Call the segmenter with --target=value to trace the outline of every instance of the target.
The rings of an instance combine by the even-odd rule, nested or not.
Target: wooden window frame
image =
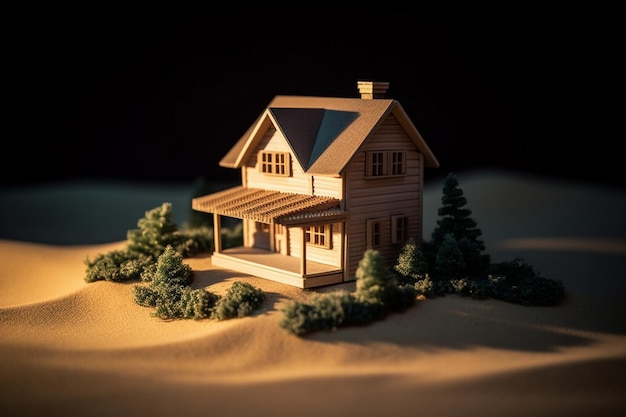
[[[371,219],[367,221],[367,249],[374,249],[382,246],[382,221],[378,219]]]
[[[409,236],[409,217],[405,215],[395,215],[391,217],[391,240],[392,244],[401,244],[407,241]]]
[[[328,224],[322,224],[320,225],[316,225],[310,226],[305,228],[305,241],[307,245],[327,249],[332,249],[332,225]]]
[[[406,175],[406,164],[407,152],[404,150],[387,150],[383,151],[366,151],[366,178],[380,178]]]
[[[260,151],[257,158],[258,168],[260,172],[266,175],[281,176],[291,176],[291,161],[289,152],[271,151]]]

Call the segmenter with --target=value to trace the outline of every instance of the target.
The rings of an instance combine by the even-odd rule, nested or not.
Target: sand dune
[[[544,276],[562,280],[569,295],[563,304],[556,307],[526,307],[493,300],[478,301],[456,296],[420,301],[406,312],[366,326],[342,328],[335,332],[318,332],[302,338],[291,335],[279,327],[281,305],[291,299],[305,299],[315,292],[214,268],[208,255],[186,260],[197,274],[193,286],[223,294],[234,280],[244,280],[264,290],[268,297],[262,309],[249,317],[224,321],[194,320],[164,321],[151,316],[151,310],[133,302],[132,283],[84,282],[85,258],[124,246],[124,241],[68,246],[0,239],[0,253],[3,267],[0,271],[0,414],[4,416],[62,415],[67,416],[322,416],[622,416],[626,414],[626,335],[624,225],[611,226],[598,210],[597,199],[603,200],[606,215],[625,207],[626,197],[611,190],[603,192],[515,177],[495,177],[491,174],[459,180],[482,230],[488,248],[495,258],[510,259],[519,255],[540,268]],[[493,195],[505,200],[502,190],[518,195],[556,195],[549,205],[526,198],[526,209],[510,206],[508,219],[528,226],[510,225]],[[438,191],[429,190],[427,207],[438,206]],[[354,282],[316,290],[354,289]],[[586,217],[585,226],[577,227],[580,217]],[[572,201],[583,203],[571,210]]]

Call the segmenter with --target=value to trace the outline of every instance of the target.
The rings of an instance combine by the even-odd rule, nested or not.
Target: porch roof
[[[198,211],[223,215],[236,218],[252,220],[265,223],[274,223],[286,225],[300,225],[323,222],[327,223],[345,217],[346,212],[340,209],[340,202],[338,198],[284,192],[255,188],[249,188],[242,186],[237,186],[208,195],[192,199],[192,208]]]

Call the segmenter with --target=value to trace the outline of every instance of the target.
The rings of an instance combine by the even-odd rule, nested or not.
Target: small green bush
[[[155,287],[163,286],[182,285],[189,285],[193,279],[193,272],[190,266],[183,262],[183,257],[179,252],[175,251],[173,247],[167,246],[163,253],[158,258],[154,274],[151,278],[147,273],[141,278],[145,281],[152,282]]]
[[[249,314],[260,306],[266,297],[261,290],[240,282],[235,282],[224,299],[204,289],[192,289],[188,286],[193,280],[193,270],[183,262],[184,258],[213,249],[212,230],[206,225],[180,232],[172,221],[173,215],[170,202],[162,205],[146,212],[144,217],[137,222],[138,228],[128,231],[127,236],[129,242],[125,250],[116,250],[85,261],[87,268],[84,280],[90,282],[101,280],[116,281],[141,280],[145,284],[133,286],[134,295],[136,303],[142,306],[155,308],[154,315],[163,319],[193,319],[242,317]],[[225,231],[233,242],[242,237],[241,229],[233,231]]]
[[[219,320],[223,320],[248,316],[262,305],[266,298],[263,291],[246,282],[240,281],[234,281],[225,296],[218,300],[212,312],[211,317]]]
[[[433,298],[436,296],[435,291],[435,286],[433,282],[427,273],[424,277],[416,281],[414,285],[414,288],[418,296],[422,296],[426,298]]]
[[[151,286],[143,286],[137,285],[133,287],[133,289],[135,302],[141,306],[155,308],[161,296],[157,289],[156,289]]]
[[[314,295],[308,302],[292,301],[283,308],[283,317],[280,323],[282,328],[295,335],[301,336],[314,331],[333,331],[342,326],[355,325],[361,325],[383,319],[388,313],[404,311],[415,303],[416,297],[416,290],[410,285],[398,286],[395,275],[385,265],[378,251],[369,250],[364,253],[356,273],[357,279],[356,290],[354,294],[342,291]]]
[[[560,304],[565,296],[565,290],[562,282],[543,277],[530,265],[520,258],[516,258],[511,261],[492,264],[490,268],[489,281],[491,288],[491,297],[509,302],[526,305],[539,306],[550,306]]]
[[[298,301],[293,301],[287,304],[283,309],[283,317],[280,323],[280,327],[295,335],[303,335],[315,331],[334,331],[341,326],[351,323],[359,323],[363,321],[359,317],[364,312],[358,312],[353,306],[359,304],[349,292],[341,290],[323,294],[315,294],[308,302]]]
[[[192,289],[187,285],[193,280],[193,273],[190,267],[183,263],[183,256],[168,245],[157,261],[156,267],[150,269],[155,272],[151,275],[145,272],[143,279],[148,285],[137,285],[133,288],[136,303],[143,306],[155,308],[154,316],[164,319],[200,319],[209,318],[214,307],[220,297],[203,289]]]
[[[411,238],[402,246],[401,251],[394,266],[394,271],[398,274],[397,277],[398,285],[415,285],[417,281],[423,278],[428,272],[428,266],[426,258],[416,243],[415,239]]]
[[[107,253],[97,255],[93,260],[87,257],[84,263],[87,267],[86,273],[84,278],[86,282],[90,283],[101,280],[119,282],[140,279],[143,271],[156,261],[152,256],[142,254],[132,253],[126,250],[115,250]]]

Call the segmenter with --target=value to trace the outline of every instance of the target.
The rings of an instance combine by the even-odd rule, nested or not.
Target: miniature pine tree
[[[403,311],[415,303],[416,293],[412,286],[398,286],[397,280],[395,275],[388,267],[377,250],[370,249],[365,251],[357,269],[356,274],[357,279],[355,297],[357,305],[361,307],[360,321],[364,321],[366,317],[374,320],[383,318],[387,313],[395,311]],[[349,317],[354,316],[351,313]],[[358,321],[353,319],[354,322]]]
[[[130,251],[150,255],[156,258],[161,255],[168,245],[178,246],[181,237],[176,234],[177,227],[173,220],[172,204],[167,202],[160,206],[145,212],[145,217],[138,220],[138,229],[132,229],[127,232],[127,238],[129,242],[127,248]]]
[[[450,234],[446,234],[436,256],[435,266],[436,276],[440,279],[449,280],[458,279],[464,277],[464,272],[466,268],[462,252],[456,239]]]
[[[152,278],[152,282],[154,286],[160,286],[164,285],[168,286],[175,285],[187,285],[191,283],[193,279],[193,273],[191,267],[183,262],[183,256],[174,250],[171,246],[167,246],[162,254],[158,258],[154,275]]]
[[[361,301],[374,303],[386,301],[391,293],[397,288],[396,279],[387,267],[378,251],[369,249],[365,252],[363,257],[359,263],[356,273],[357,280],[356,287],[356,294]]]
[[[427,274],[428,266],[426,259],[424,255],[413,238],[410,238],[403,246],[401,251],[394,266],[394,270],[399,273],[398,282],[399,285],[412,285]]]
[[[466,267],[465,275],[475,278],[485,278],[490,262],[490,255],[484,254],[485,246],[480,237],[483,233],[477,226],[477,222],[471,217],[472,211],[466,207],[467,201],[454,173],[449,173],[444,182],[441,201],[443,205],[437,210],[440,218],[437,222],[437,226],[431,234],[431,246],[439,249],[443,245],[445,236],[449,234],[458,242],[458,246],[461,250]]]

